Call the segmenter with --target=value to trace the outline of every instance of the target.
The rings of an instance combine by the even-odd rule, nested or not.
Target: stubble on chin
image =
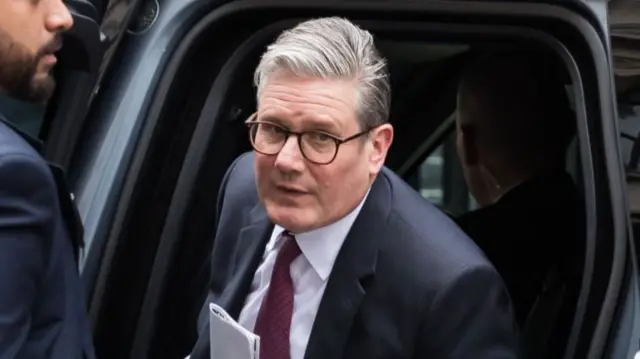
[[[33,54],[29,49],[17,42],[5,31],[0,28],[0,88],[2,92],[16,99],[33,103],[45,103],[50,97],[55,89],[55,82],[51,75],[47,74],[36,79],[36,75],[40,58],[37,54]]]

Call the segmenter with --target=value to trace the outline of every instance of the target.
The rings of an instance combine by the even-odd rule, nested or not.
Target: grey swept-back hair
[[[335,78],[353,80],[357,83],[357,104],[356,113],[363,129],[368,129],[387,122],[389,117],[391,92],[386,61],[377,51],[372,34],[362,29],[345,19],[336,17],[328,17],[305,21],[293,28],[285,31],[268,47],[255,71],[254,80],[259,98],[270,74],[282,70],[289,71],[300,77]]]

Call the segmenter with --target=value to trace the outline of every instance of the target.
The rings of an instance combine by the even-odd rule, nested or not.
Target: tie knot
[[[288,267],[301,253],[301,250],[294,236],[288,231],[284,231],[282,234],[282,239],[284,242],[282,246],[278,255],[278,260],[283,265]]]

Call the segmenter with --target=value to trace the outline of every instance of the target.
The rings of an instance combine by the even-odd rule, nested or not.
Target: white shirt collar
[[[369,189],[358,206],[350,213],[338,221],[326,226],[307,232],[295,234],[296,240],[302,252],[320,278],[325,282],[330,274],[340,249],[361,209],[369,193]],[[281,237],[281,233],[286,230],[279,225],[275,225],[270,239],[265,250],[269,251],[273,250]]]

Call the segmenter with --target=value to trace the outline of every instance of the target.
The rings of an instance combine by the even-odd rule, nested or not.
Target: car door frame
[[[117,49],[130,21],[143,0],[112,0],[104,5],[102,0],[66,0],[65,2],[74,20],[74,26],[63,35],[64,46],[58,54],[61,63],[55,70],[57,85],[55,93],[47,104],[43,121],[39,136],[44,142],[44,154],[47,159],[58,164],[64,169],[68,168],[83,130],[92,99],[99,89],[99,82],[114,57],[104,54],[113,54]],[[106,31],[104,25],[106,20],[108,26]]]

